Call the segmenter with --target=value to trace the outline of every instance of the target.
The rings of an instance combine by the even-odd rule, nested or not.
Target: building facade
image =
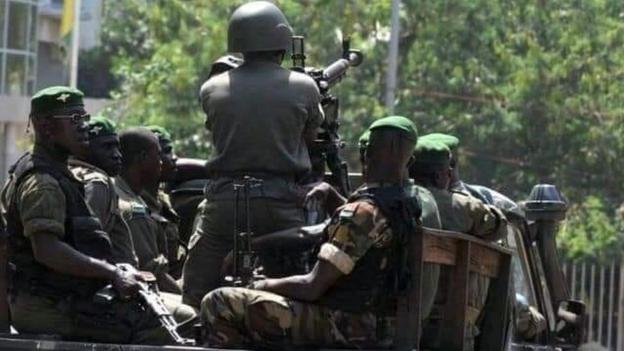
[[[47,86],[67,84],[69,75],[65,57],[61,46],[60,27],[63,8],[63,0],[0,0],[0,182],[4,181],[10,165],[29,147],[31,138],[26,132],[27,127],[30,97],[36,91]],[[99,45],[99,36],[103,11],[103,0],[82,0],[80,17],[81,23],[80,48],[87,49]],[[105,106],[106,101],[102,100],[86,99],[87,110],[93,114]]]

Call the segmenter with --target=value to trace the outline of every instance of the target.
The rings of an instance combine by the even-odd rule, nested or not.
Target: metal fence
[[[616,261],[605,265],[583,262],[565,263],[563,268],[569,284],[570,293],[573,298],[585,301],[587,310],[586,331],[586,342],[596,342],[613,351],[624,351],[624,262]]]

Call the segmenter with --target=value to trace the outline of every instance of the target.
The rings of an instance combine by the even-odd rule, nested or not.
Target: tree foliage
[[[624,167],[618,156],[624,154],[624,86],[621,82],[624,71],[624,2],[614,0],[544,1],[448,0],[444,1],[402,0],[401,15],[399,84],[394,112],[414,119],[422,133],[435,131],[448,132],[461,137],[463,149],[461,166],[463,177],[471,182],[493,187],[513,198],[522,198],[536,182],[556,183],[572,202],[592,207],[599,198],[601,212],[608,219],[619,201]],[[113,96],[116,103],[110,112],[126,124],[157,123],[169,128],[178,139],[176,146],[182,155],[208,158],[210,151],[210,135],[202,129],[203,117],[197,101],[197,91],[207,75],[211,62],[225,53],[227,23],[230,13],[243,1],[221,0],[127,0],[107,3],[103,40],[106,51],[113,61],[113,71],[123,82]],[[357,168],[356,138],[371,121],[388,113],[383,105],[391,1],[279,0],[279,4],[297,32],[306,36],[308,60],[314,66],[324,66],[340,56],[340,38],[350,36],[353,45],[366,53],[365,64],[350,71],[349,76],[334,91],[341,99],[343,120],[342,133],[348,145],[346,151],[353,167]],[[605,224],[604,233],[614,232]]]

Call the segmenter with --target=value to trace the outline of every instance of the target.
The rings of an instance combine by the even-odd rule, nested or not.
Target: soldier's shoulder
[[[373,202],[365,199],[360,199],[348,203],[344,205],[338,210],[336,219],[341,223],[346,224],[348,223],[360,226],[372,225],[379,219],[380,215],[378,209]]]
[[[102,171],[93,167],[89,167],[81,165],[71,165],[70,169],[75,178],[84,183],[91,182],[99,182],[103,183],[108,184],[109,180],[109,176]]]
[[[21,182],[18,191],[23,192],[31,192],[43,190],[57,190],[62,191],[58,180],[51,175],[43,172],[34,171],[24,176],[24,178]]]
[[[299,72],[295,71],[291,71],[289,76],[289,80],[292,85],[298,87],[302,89],[307,89],[311,91],[318,92],[318,88],[316,83],[313,78],[306,74]]]

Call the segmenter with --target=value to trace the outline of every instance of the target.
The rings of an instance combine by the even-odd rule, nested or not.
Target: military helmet
[[[286,18],[280,9],[273,4],[267,1],[254,1],[245,4],[237,8],[232,15],[229,22],[228,33],[228,51],[241,53],[245,52],[262,51],[287,50],[291,45],[291,40],[293,32]]]

